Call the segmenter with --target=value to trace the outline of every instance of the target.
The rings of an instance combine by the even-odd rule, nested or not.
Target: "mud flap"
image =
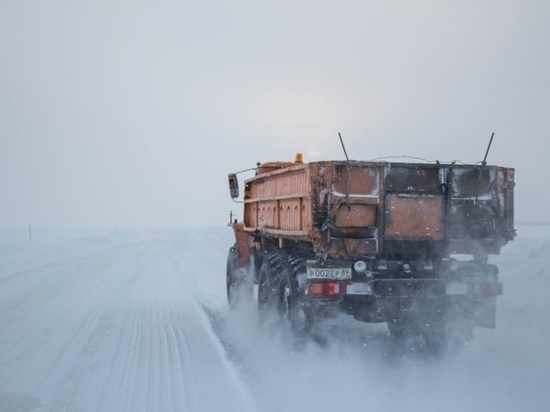
[[[496,326],[496,297],[486,297],[475,302],[475,310],[473,316],[474,326],[482,328],[487,328],[494,329]]]

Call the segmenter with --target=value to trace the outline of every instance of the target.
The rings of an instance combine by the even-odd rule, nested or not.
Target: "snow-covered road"
[[[124,411],[223,411],[254,411],[250,393],[225,355],[225,351],[211,328],[198,296],[202,293],[197,287],[215,281],[212,258],[202,269],[198,263],[208,255],[195,255],[208,245],[208,236],[202,233],[202,242],[195,242],[194,237],[183,231],[169,231],[144,235],[112,236],[79,240],[73,247],[45,253],[39,245],[29,245],[27,252],[34,264],[26,265],[24,258],[10,268],[3,267],[0,283],[0,410],[9,410],[8,405],[14,404],[24,410],[23,405],[36,406],[49,411]]]
[[[290,342],[281,334],[259,330],[255,311],[247,306],[230,313],[225,302],[225,260],[232,233],[226,228],[152,231],[48,240],[37,233],[33,244],[0,231],[0,411],[320,411],[542,411],[550,411],[550,349],[550,323],[547,318],[550,307],[550,227],[519,227],[518,238],[503,249],[503,254],[491,260],[500,267],[505,292],[498,302],[497,330],[477,330],[470,346],[455,354],[436,358],[426,353],[419,341],[397,346],[392,344],[383,325],[366,325],[346,318],[324,325],[319,339],[314,342]]]

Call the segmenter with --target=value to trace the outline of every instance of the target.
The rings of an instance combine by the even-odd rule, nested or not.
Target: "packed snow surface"
[[[315,339],[299,340],[286,335],[284,331],[260,328],[253,305],[244,305],[230,313],[225,298],[225,270],[227,249],[232,245],[232,232],[228,228],[190,229],[71,236],[49,232],[34,233],[31,244],[23,233],[0,231],[0,411],[286,411],[521,411],[550,411],[550,321],[550,226],[519,226],[517,239],[490,260],[499,266],[505,294],[498,301],[496,330],[476,329],[471,345],[445,355],[430,355],[419,339],[398,343],[391,340],[384,325],[363,324],[345,316],[321,325]]]

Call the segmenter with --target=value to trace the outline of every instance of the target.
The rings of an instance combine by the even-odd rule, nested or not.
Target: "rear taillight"
[[[446,295],[464,295],[487,296],[495,296],[503,294],[503,287],[501,283],[457,283],[449,282],[446,286]]]
[[[346,284],[338,282],[313,282],[307,284],[307,294],[309,295],[326,296],[330,296],[346,294]]]
[[[476,295],[503,295],[503,288],[501,283],[472,283],[468,285],[468,293]]]

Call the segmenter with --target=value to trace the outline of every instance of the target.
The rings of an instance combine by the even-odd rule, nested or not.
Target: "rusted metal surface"
[[[245,208],[244,221],[247,229],[267,229],[303,232],[311,228],[311,192],[312,188],[308,165],[294,165],[294,166],[276,169],[260,167],[259,171],[268,169],[268,173],[259,173],[255,179],[246,182],[245,195]]]
[[[237,258],[237,263],[239,267],[243,267],[248,264],[249,254],[249,250],[250,246],[249,243],[251,239],[248,237],[243,229],[244,226],[243,223],[233,223],[231,225],[234,231],[235,236],[236,240]]]
[[[397,240],[425,240],[440,241],[444,239],[444,197],[441,195],[413,195],[392,193],[386,195],[385,201],[386,209],[385,234],[386,239]]]
[[[329,253],[335,257],[353,254],[366,255],[378,255],[386,253],[408,253],[414,249],[416,243],[423,242],[417,253],[495,253],[514,236],[513,203],[514,169],[493,166],[370,162],[314,162],[309,164],[295,163],[272,163],[260,166],[256,176],[246,182],[245,195],[244,231],[252,235],[260,233],[273,238],[289,238],[312,242],[315,252]]]

